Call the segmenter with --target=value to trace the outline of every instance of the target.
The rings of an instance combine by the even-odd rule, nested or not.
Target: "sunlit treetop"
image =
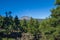
[[[50,11],[52,12],[51,16],[53,17],[57,17],[55,18],[60,17],[60,6],[58,6]]]
[[[60,5],[60,0],[55,0],[55,4],[57,5]]]

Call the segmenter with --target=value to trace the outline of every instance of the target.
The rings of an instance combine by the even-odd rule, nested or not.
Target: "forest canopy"
[[[30,33],[34,35],[32,36],[36,36],[34,37],[38,39],[35,40],[60,40],[60,0],[55,0],[55,5],[56,7],[51,10],[51,14],[49,18],[43,19],[42,21],[38,21],[38,19],[35,19],[31,17],[30,20],[25,20],[27,19],[20,20],[18,17],[18,16],[13,17],[11,14],[13,13],[11,11],[7,12],[5,12],[6,16],[1,16],[0,14],[0,30],[1,28],[0,32],[4,32],[4,33],[8,34],[12,32],[17,32],[26,33]],[[40,34],[40,38],[39,36]],[[39,34],[39,35],[38,36],[38,34]],[[37,38],[37,37],[38,37],[39,38]]]

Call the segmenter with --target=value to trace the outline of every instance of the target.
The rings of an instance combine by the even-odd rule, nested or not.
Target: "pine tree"
[[[55,0],[55,2],[56,8],[52,9],[51,13],[52,11],[51,18],[52,19],[54,19],[51,25],[54,27],[55,27],[56,31],[52,34],[54,35],[56,39],[54,40],[59,40],[60,38],[58,38],[56,37],[59,36],[60,37],[60,28],[59,30],[60,26],[60,0]]]
[[[14,29],[17,30],[18,30],[20,26],[20,22],[17,15],[16,17],[15,15],[14,22]]]
[[[40,31],[39,30],[39,23],[37,19],[35,19],[34,24],[34,30],[33,28],[34,32],[35,33],[33,33],[35,37],[34,39],[37,40],[39,40]]]
[[[6,12],[6,17],[4,17],[3,26],[3,27],[6,31],[7,36],[8,35],[10,31],[9,29],[10,27],[10,21],[9,16],[10,12]],[[8,36],[7,39],[8,40]]]
[[[55,27],[59,25],[60,23],[60,0],[56,0],[56,6],[57,4],[56,8],[52,9],[51,13],[52,11],[51,17],[52,19],[55,18],[55,23],[54,21],[52,25],[56,26]]]
[[[29,21],[28,28],[28,32],[32,33],[33,35],[34,29],[34,19],[31,17]]]
[[[3,18],[0,14],[0,28],[2,28],[3,22]]]
[[[27,22],[24,18],[22,21],[21,19],[21,26],[23,31],[21,31],[27,33]]]
[[[13,29],[13,24],[14,24],[12,15],[10,14],[13,12],[9,11],[9,29],[8,27],[9,31],[12,31]]]
[[[55,0],[55,4],[57,5],[60,5],[60,0]]]

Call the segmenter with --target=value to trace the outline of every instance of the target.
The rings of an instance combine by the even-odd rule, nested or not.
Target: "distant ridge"
[[[21,20],[25,19],[26,20],[30,20],[31,17],[27,16],[23,16],[19,19]]]
[[[30,20],[31,17],[27,16],[23,16],[19,19],[21,20],[25,19],[26,20]],[[43,19],[37,19],[39,21],[45,20]],[[35,19],[37,18],[33,18]]]

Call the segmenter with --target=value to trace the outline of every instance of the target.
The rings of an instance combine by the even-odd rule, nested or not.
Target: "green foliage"
[[[21,27],[23,31],[21,31],[26,33],[27,31],[27,22],[24,18],[22,21],[21,19]]]
[[[51,17],[59,18],[60,16],[60,6],[56,7],[56,8],[51,10],[52,14],[51,13]]]
[[[3,23],[3,18],[0,14],[0,29],[2,27]]]
[[[55,39],[59,40],[58,39],[60,40],[59,37],[60,39],[60,6],[56,6],[56,8],[52,9],[51,11],[52,15],[51,13],[50,18],[45,19],[40,22],[38,20],[31,17],[30,20],[26,21],[28,20],[22,19],[24,20],[19,20],[18,16],[17,15],[14,19],[11,15],[11,11],[7,12],[6,11],[6,16],[5,17],[1,16],[0,17],[0,27],[6,30],[4,30],[7,34],[12,31],[13,33],[13,31],[17,31],[21,32],[28,33],[28,32],[34,35],[36,39],[37,38],[39,33],[41,36],[40,40],[57,40]],[[56,0],[56,5],[60,5],[60,0]],[[1,29],[0,31],[1,33]],[[39,40],[39,38],[37,39]]]
[[[14,30],[18,30],[18,29],[20,26],[20,22],[17,16],[14,18]]]
[[[57,8],[51,10],[51,14],[52,13],[50,18],[43,20],[40,24],[40,28],[39,26],[41,33],[42,31],[42,36],[43,34],[42,38],[45,38],[47,40],[59,40],[60,34],[60,6],[55,7]],[[56,5],[60,5],[60,0],[56,0]],[[57,36],[58,34],[58,38]]]
[[[33,33],[33,27],[34,29],[33,25],[34,26],[33,22],[34,24],[34,19],[31,17],[28,24],[28,32]]]
[[[55,0],[55,4],[57,5],[60,5],[60,0]]]

